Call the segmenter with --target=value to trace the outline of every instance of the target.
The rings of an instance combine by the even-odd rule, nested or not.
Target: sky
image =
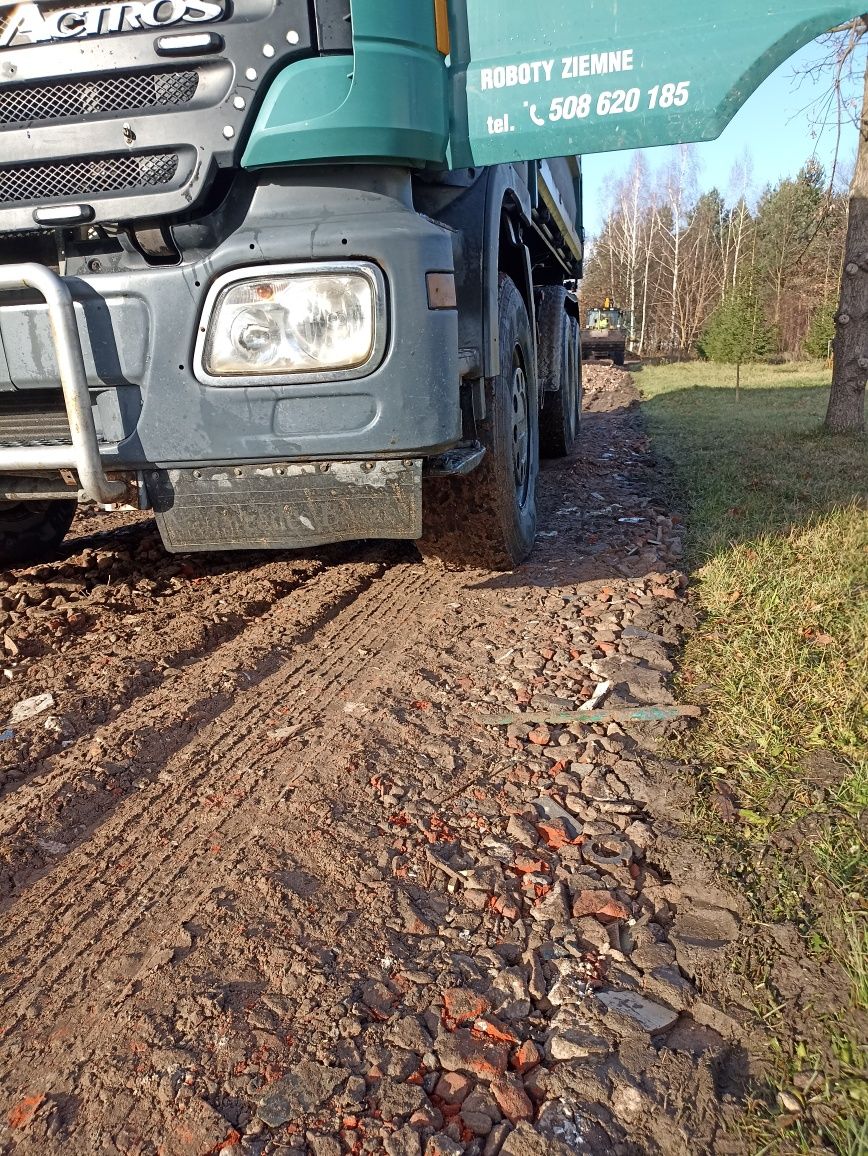
[[[696,145],[700,166],[700,185],[704,190],[716,186],[725,194],[729,186],[732,169],[748,149],[753,161],[753,191],[756,196],[766,185],[796,174],[815,149],[819,159],[829,170],[836,147],[836,132],[830,129],[815,139],[816,110],[809,107],[829,89],[829,79],[816,79],[796,74],[825,57],[829,49],[817,44],[810,44],[788,60],[756,91],[717,140]],[[612,186],[628,171],[634,152],[624,151],[590,156],[583,158],[585,227],[589,239],[597,235],[608,211]],[[841,155],[849,171],[855,159],[858,131],[851,121],[843,128]],[[644,149],[651,168],[659,167],[671,150],[664,148]],[[857,88],[854,80],[849,95],[856,100]],[[861,98],[861,81],[857,93]]]

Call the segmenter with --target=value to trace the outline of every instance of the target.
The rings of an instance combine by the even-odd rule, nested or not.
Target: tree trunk
[[[736,388],[735,395],[737,404],[740,400],[741,370],[741,363],[739,360],[736,364]]]
[[[857,162],[850,194],[847,234],[834,346],[834,367],[832,387],[825,423],[827,429],[834,433],[860,432],[864,430],[865,391],[868,380],[868,66],[866,66],[865,84]]]

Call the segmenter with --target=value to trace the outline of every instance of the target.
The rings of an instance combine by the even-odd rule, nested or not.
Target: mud
[[[602,685],[603,707],[672,705],[671,673],[690,617],[681,565],[683,531],[645,437],[630,377],[616,370],[588,370],[581,454],[543,469],[540,533],[533,557],[516,574],[450,573],[423,565],[411,547],[368,543],[299,555],[168,557],[146,516],[82,512],[61,561],[0,578],[1,723],[23,699],[50,693],[54,705],[5,731],[0,742],[0,1153],[169,1155],[386,1153],[390,1156],[739,1152],[736,1124],[754,1068],[749,1006],[732,970],[746,938],[745,908],[683,831],[692,786],[660,754],[661,741],[684,723],[530,725],[521,712],[574,711]],[[491,727],[482,718],[510,713],[511,724]]]

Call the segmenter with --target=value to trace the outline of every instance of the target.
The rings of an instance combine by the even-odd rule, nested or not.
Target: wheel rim
[[[519,348],[515,347],[513,354],[512,397],[512,445],[515,489],[519,505],[523,507],[527,499],[530,477],[530,424],[528,383]]]

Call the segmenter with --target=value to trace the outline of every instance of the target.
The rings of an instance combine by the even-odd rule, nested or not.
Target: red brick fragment
[[[528,741],[534,745],[544,747],[549,745],[551,740],[550,732],[545,727],[539,727],[530,731],[528,735]]]
[[[502,1113],[511,1123],[516,1124],[520,1121],[533,1119],[533,1106],[518,1075],[514,1073],[509,1073],[492,1082],[491,1089],[493,1094]]]
[[[572,913],[575,918],[591,915],[603,922],[611,920],[624,920],[629,917],[629,913],[623,905],[614,899],[608,891],[602,890],[582,890],[575,897],[573,902]]]
[[[490,1004],[481,996],[471,990],[463,988],[448,988],[443,991],[443,1010],[442,1017],[447,1026],[458,1026],[475,1022],[479,1018],[487,1014],[490,1009]]]
[[[510,1058],[510,1066],[515,1070],[523,1075],[539,1065],[542,1059],[539,1049],[533,1041],[529,1040],[519,1045],[513,1052]]]
[[[461,1105],[473,1087],[473,1083],[464,1073],[456,1072],[445,1072],[440,1078],[434,1090],[434,1094],[444,1105]]]
[[[678,597],[677,592],[669,587],[660,585],[656,585],[651,587],[650,594],[654,597],[670,600],[674,600]]]
[[[573,839],[563,819],[547,819],[537,825],[537,831],[551,850],[557,850],[567,844],[575,844],[582,841]]]
[[[485,1037],[479,1038],[467,1028],[459,1028],[455,1032],[443,1039],[438,1048],[438,1055],[443,1069],[447,1071],[460,1071],[486,1081],[490,1081],[505,1073],[508,1065],[509,1047],[507,1043]]]
[[[16,1103],[12,1108],[7,1117],[8,1126],[13,1129],[22,1129],[29,1126],[40,1106],[44,1103],[46,1098],[44,1094],[38,1094],[25,1097]]]

